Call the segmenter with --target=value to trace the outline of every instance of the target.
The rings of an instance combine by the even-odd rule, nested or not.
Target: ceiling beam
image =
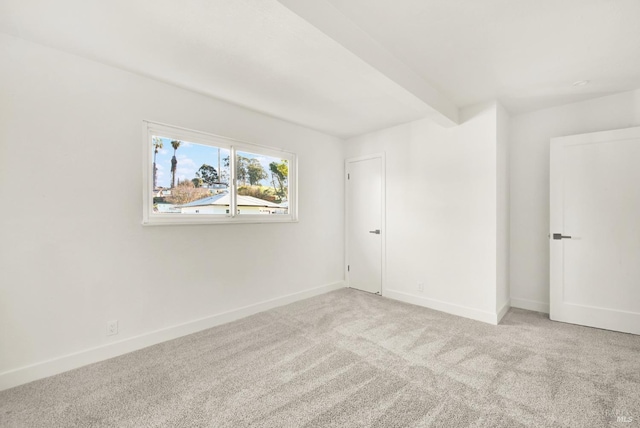
[[[424,105],[425,115],[444,126],[450,127],[459,124],[459,112],[458,107],[433,86],[426,81],[356,25],[326,0],[277,0],[283,5],[331,38],[399,86],[408,92]]]

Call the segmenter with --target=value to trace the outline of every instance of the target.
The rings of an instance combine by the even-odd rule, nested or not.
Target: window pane
[[[267,215],[289,215],[289,167],[287,159],[239,151],[236,154],[236,173],[238,181],[238,194],[237,198],[238,214]]]
[[[230,199],[228,190],[229,186],[230,170],[229,163],[230,153],[227,149],[159,136],[152,136],[153,162],[152,168],[153,174],[152,186],[153,202],[153,212],[164,214],[228,214]]]

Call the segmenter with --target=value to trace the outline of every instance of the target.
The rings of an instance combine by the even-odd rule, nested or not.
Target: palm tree
[[[153,163],[153,189],[155,190],[157,187],[157,174],[156,157],[159,150],[163,148],[163,143],[161,138],[159,137],[154,136],[153,139],[154,154]]]
[[[171,188],[173,189],[175,186],[175,175],[177,167],[177,163],[176,152],[177,150],[180,146],[182,142],[178,140],[173,140],[172,139],[171,144],[174,150],[174,154],[171,161],[171,169],[172,177]]]

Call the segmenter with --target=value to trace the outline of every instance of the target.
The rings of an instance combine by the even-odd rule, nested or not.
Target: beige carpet
[[[464,427],[568,426],[573,427],[638,426],[640,418],[640,337],[552,322],[545,315],[512,308],[500,326],[493,326],[347,289],[316,297],[126,355],[12,389],[0,393],[0,427],[358,427]]]

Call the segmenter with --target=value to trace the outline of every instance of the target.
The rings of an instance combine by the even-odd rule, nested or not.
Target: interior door
[[[372,157],[348,160],[346,164],[347,175],[346,188],[347,274],[348,283],[350,287],[373,293],[382,294],[383,236],[385,232],[383,228],[383,156],[377,155]]]
[[[551,204],[550,265],[551,269],[550,318],[554,320],[631,333],[640,334],[640,127],[557,138],[551,140]]]

